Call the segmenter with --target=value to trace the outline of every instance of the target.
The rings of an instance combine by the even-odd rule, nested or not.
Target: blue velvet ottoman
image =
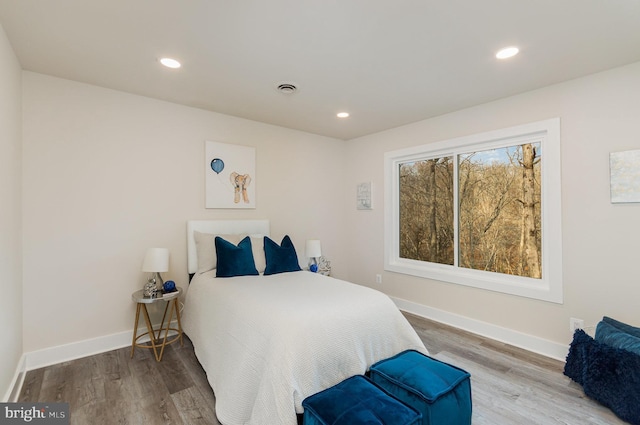
[[[470,374],[461,369],[429,357],[414,350],[408,350],[388,359],[375,363],[370,369],[370,379],[379,386],[396,398],[419,411],[422,415],[422,425],[471,425],[472,408]]]
[[[418,425],[422,422],[420,413],[392,397],[365,377],[360,374],[347,379],[336,385],[304,399],[302,405],[304,409],[303,418],[303,425]]]

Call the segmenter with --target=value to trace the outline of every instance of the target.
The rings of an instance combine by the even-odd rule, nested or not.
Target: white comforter
[[[216,279],[213,271],[194,277],[188,289],[182,323],[184,330],[193,342],[196,355],[204,368],[216,397],[216,414],[223,425],[296,425],[296,412],[302,413],[301,400],[351,376],[364,373],[374,363],[407,349],[414,349],[427,353],[423,343],[389,297],[373,289],[305,271],[266,276],[251,276]]]

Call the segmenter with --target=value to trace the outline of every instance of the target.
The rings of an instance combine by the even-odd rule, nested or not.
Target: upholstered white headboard
[[[221,234],[257,234],[269,236],[269,231],[270,227],[269,220],[263,219],[258,220],[188,220],[187,226],[188,274],[196,273],[198,269],[196,245],[194,235],[194,231],[218,235]]]

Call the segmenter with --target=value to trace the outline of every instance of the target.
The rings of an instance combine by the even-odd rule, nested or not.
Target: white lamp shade
[[[322,255],[321,250],[321,244],[320,240],[307,240],[306,242],[305,251],[306,257],[311,258],[316,258],[321,256]]]
[[[169,250],[165,248],[149,248],[146,253],[142,267],[142,271],[147,272],[164,272],[168,271],[169,267]]]

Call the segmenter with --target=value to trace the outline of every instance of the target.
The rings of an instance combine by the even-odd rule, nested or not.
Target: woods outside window
[[[387,153],[385,157],[386,174],[385,231],[385,269],[398,272],[560,303],[562,298],[559,119],[541,122]]]

